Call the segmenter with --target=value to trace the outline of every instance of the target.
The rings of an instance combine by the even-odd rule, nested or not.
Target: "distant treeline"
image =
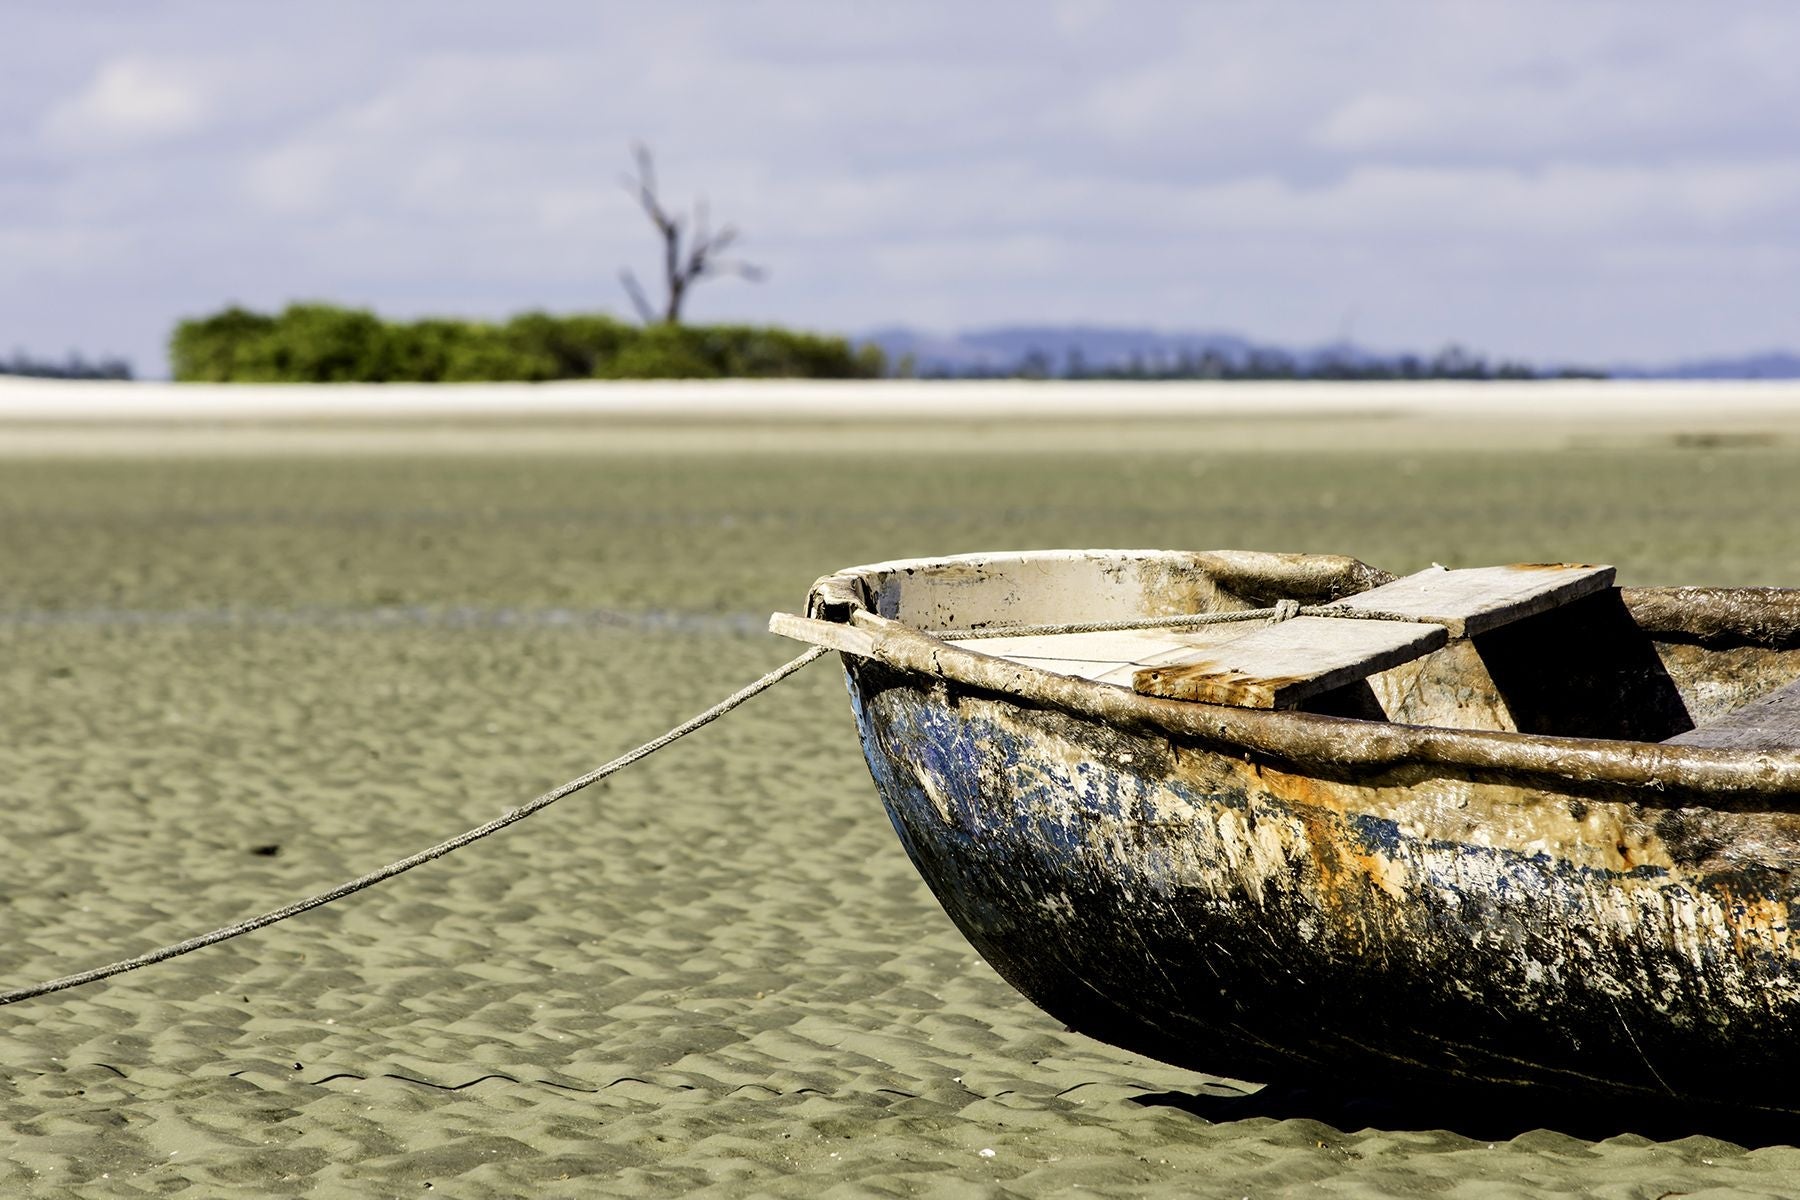
[[[448,382],[684,378],[864,378],[884,375],[886,363],[878,346],[853,347],[844,339],[770,327],[631,325],[606,316],[527,313],[499,323],[436,318],[411,321],[385,321],[369,311],[312,303],[292,305],[274,316],[233,307],[211,316],[181,321],[171,338],[171,367],[175,380],[201,382]]]
[[[77,353],[71,353],[61,361],[34,358],[22,351],[15,351],[11,357],[0,357],[0,375],[71,379],[127,380],[133,379],[133,370],[129,362],[120,358],[111,357],[89,360]]]
[[[1274,349],[1256,349],[1237,355],[1211,350],[1151,358],[1135,355],[1123,363],[1089,364],[1078,351],[1070,353],[1060,365],[1044,352],[1029,352],[1010,368],[918,369],[902,358],[898,372],[928,378],[998,378],[1157,381],[1188,380],[1524,380],[1552,378],[1605,378],[1605,372],[1583,368],[1540,369],[1514,361],[1493,362],[1452,345],[1433,356],[1356,357],[1300,356]]]

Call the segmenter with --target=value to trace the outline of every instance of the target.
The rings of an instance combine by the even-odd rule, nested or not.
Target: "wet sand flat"
[[[658,733],[795,652],[757,629],[769,610],[797,606],[813,576],[858,561],[989,548],[1070,545],[1235,546],[1348,552],[1390,569],[1554,559],[1616,562],[1622,582],[1800,583],[1800,445],[1768,414],[1752,433],[1694,422],[1653,438],[1631,425],[1588,439],[1372,438],[1335,446],[1282,416],[1216,439],[1193,418],[1096,441],[1090,417],[1041,427],[1023,450],[1005,423],[910,428],[913,441],[857,438],[835,423],[786,421],[795,449],[770,439],[732,451],[730,427],[637,419],[629,454],[597,417],[219,425],[220,447],[133,444],[133,429],[102,423],[0,460],[0,799],[10,843],[0,984],[11,986],[135,952],[313,891],[484,820]],[[464,853],[268,931],[87,989],[1,1009],[0,1190],[9,1195],[319,1194],[940,1195],[1790,1195],[1800,1161],[1783,1130],[1671,1125],[1635,1113],[1277,1096],[1126,1055],[1068,1032],[1017,996],[967,948],[911,870],[867,781],[835,666],[828,661],[652,760]],[[353,454],[305,442],[307,435],[374,440]],[[456,444],[419,446],[437,428]]]

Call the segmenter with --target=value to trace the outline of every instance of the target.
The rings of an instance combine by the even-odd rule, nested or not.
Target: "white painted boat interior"
[[[1131,688],[1136,671],[1186,661],[1229,644],[1258,629],[1271,627],[1271,620],[1256,620],[1184,630],[1139,630],[950,640],[953,645],[1064,675]]]
[[[1800,601],[1778,589],[1644,589],[1631,600],[1614,587],[1611,567],[1559,564],[1429,571],[1398,579],[1347,556],[1246,551],[1058,550],[989,553],[887,562],[845,569],[815,582],[805,616],[775,614],[771,630],[859,657],[873,654],[882,634],[855,614],[910,627],[969,652],[1166,700],[1260,708],[1298,708],[1318,715],[1410,725],[1642,742],[1800,747]],[[1200,625],[1157,621],[1201,614],[1272,612],[1285,599],[1304,611]],[[1367,642],[1359,660],[1354,636],[1323,638],[1321,629],[1412,625]],[[1714,645],[1719,629],[1740,629],[1743,645]],[[1110,627],[1057,633],[1070,625]]]
[[[1611,587],[1615,571],[1607,565],[1521,564],[1456,570],[1432,568],[1328,605],[1344,617],[1308,616],[1274,624],[1269,621],[1232,623],[1186,630],[1135,630],[951,639],[961,647],[1052,672],[1130,688],[1152,695],[1253,707],[1290,707],[1310,696],[1393,668],[1443,646],[1445,633],[1459,638],[1489,631]],[[1045,609],[1045,597],[1084,611],[1097,596],[1116,606],[1120,588],[1140,587],[1146,600],[1155,595],[1167,603],[1171,588],[1153,589],[1147,581],[1164,564],[1095,556],[1051,564],[1034,595],[1022,565],[998,561],[959,574],[926,604],[918,594],[924,581],[902,569],[882,593],[893,610],[920,609],[949,625],[978,613],[980,624],[1094,620],[1090,613],[1053,615]],[[1189,584],[1193,612],[1215,611],[1219,597]],[[1418,636],[1424,627],[1441,628],[1435,638]],[[1143,610],[1144,617],[1170,614]]]

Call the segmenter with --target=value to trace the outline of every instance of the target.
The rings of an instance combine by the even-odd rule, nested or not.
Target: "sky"
[[[502,316],[524,309],[632,312],[617,271],[656,277],[657,242],[620,180],[636,140],[653,148],[666,202],[705,200],[767,280],[708,280],[691,295],[688,319],[766,322],[852,333],[895,324],[940,331],[1010,324],[1075,323],[1234,332],[1294,347],[1349,337],[1371,348],[1433,350],[1450,342],[1531,361],[1650,362],[1800,346],[1800,6],[1784,2],[1209,2],[603,3],[592,0],[356,0],[0,0],[0,352],[122,354],[155,376],[175,320],[223,308],[321,298],[398,315]]]

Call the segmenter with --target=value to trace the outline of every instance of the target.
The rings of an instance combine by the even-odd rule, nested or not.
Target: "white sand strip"
[[[0,377],[0,421],[273,420],[331,418],[605,416],[668,419],[933,420],[1026,417],[1352,416],[1367,413],[1420,418],[1558,420],[1693,418],[1800,423],[1800,381],[1243,382],[815,381],[757,380],[418,385],[223,385],[43,380]]]

